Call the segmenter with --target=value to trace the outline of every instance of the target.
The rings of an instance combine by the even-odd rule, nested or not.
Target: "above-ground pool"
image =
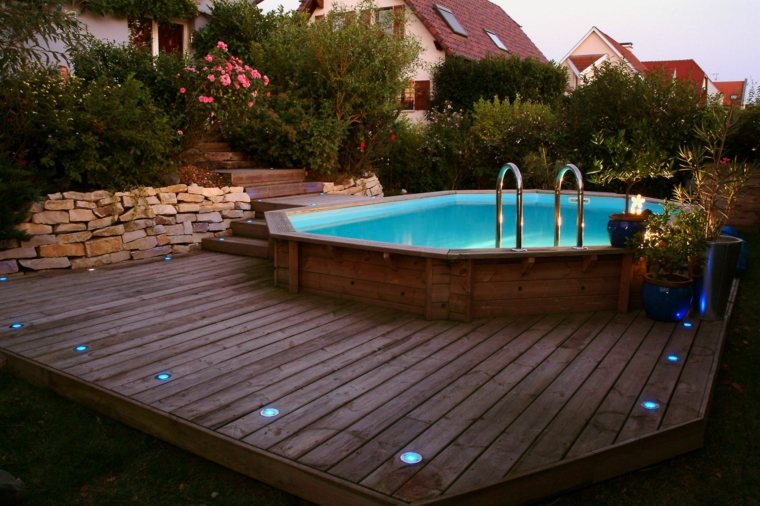
[[[502,248],[496,248],[495,191],[478,192],[443,192],[380,199],[339,206],[310,207],[268,212],[266,218],[274,243],[275,279],[292,290],[341,296],[406,310],[434,319],[442,318],[466,320],[482,316],[598,310],[628,310],[633,256],[629,250],[610,247],[606,229],[609,214],[623,212],[624,196],[589,192],[584,199],[584,249],[576,248],[576,225],[577,199],[574,194],[563,194],[561,200],[561,239],[559,247],[554,247],[554,192],[524,192],[523,250],[515,252],[515,193],[505,191],[503,201]],[[660,203],[650,203],[646,206],[655,213],[660,210]]]

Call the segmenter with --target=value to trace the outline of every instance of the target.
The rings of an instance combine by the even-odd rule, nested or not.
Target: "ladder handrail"
[[[578,190],[577,191],[578,198],[577,223],[577,244],[576,248],[583,249],[584,203],[584,191],[583,178],[579,169],[573,164],[567,164],[558,171],[555,183],[555,223],[554,246],[559,246],[560,238],[561,214],[560,204],[561,188],[564,176],[568,171],[572,172],[576,178]]]
[[[512,171],[516,181],[516,241],[515,250],[522,250],[523,203],[523,182],[520,170],[514,163],[507,163],[501,169],[497,178],[496,195],[496,248],[501,248],[502,232],[502,223],[503,219],[502,212],[502,190],[503,182],[507,172]]]

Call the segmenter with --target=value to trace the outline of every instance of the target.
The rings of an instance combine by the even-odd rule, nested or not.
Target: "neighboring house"
[[[423,118],[430,102],[432,68],[449,56],[455,55],[475,60],[484,58],[489,55],[513,55],[523,58],[534,58],[542,62],[547,62],[546,58],[512,18],[498,6],[486,0],[378,0],[375,19],[392,14],[394,10],[404,10],[406,23],[404,27],[392,27],[393,34],[414,37],[420,42],[422,49],[421,58],[422,64],[402,97],[404,112],[417,119]],[[360,0],[302,0],[299,10],[307,12],[313,21],[322,17],[337,4],[350,8],[356,7]]]
[[[730,106],[743,107],[747,100],[746,95],[748,91],[747,80],[742,81],[732,81],[714,82],[714,84],[722,95],[723,106]]]
[[[744,82],[728,82],[722,87],[717,83],[712,81],[704,70],[692,59],[656,61],[641,61],[633,52],[633,44],[628,42],[621,43],[594,26],[568,53],[559,63],[567,70],[569,91],[573,90],[584,83],[593,79],[595,71],[606,62],[624,65],[633,73],[642,74],[654,71],[661,71],[680,81],[692,83],[705,96],[723,95],[724,103],[729,104],[731,100],[742,102],[744,93],[744,86],[739,91],[736,85]],[[727,102],[727,97],[734,97]]]
[[[560,66],[566,68],[568,75],[568,87],[571,92],[585,81],[593,79],[595,70],[605,63],[626,65],[633,73],[645,73],[648,69],[632,52],[633,45],[629,42],[620,43],[594,26],[587,33],[569,52],[560,62]]]
[[[198,16],[188,19],[173,19],[167,22],[158,22],[150,18],[130,19],[99,15],[69,4],[68,9],[75,13],[80,21],[85,25],[90,33],[99,39],[119,44],[130,43],[149,47],[152,54],[176,52],[181,53],[187,53],[190,48],[190,35],[196,30],[207,24],[212,0],[198,0]],[[54,47],[53,49],[62,50],[63,48]]]
[[[667,75],[671,75],[673,79],[691,83],[703,93],[713,96],[720,92],[713,82],[700,66],[692,59],[682,60],[648,61],[643,62],[649,71],[664,71]]]

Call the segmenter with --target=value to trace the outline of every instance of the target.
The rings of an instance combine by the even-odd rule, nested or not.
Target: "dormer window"
[[[454,14],[451,10],[438,4],[435,4],[435,8],[453,32],[459,35],[466,37],[468,36],[467,32],[458,20]]]
[[[492,41],[496,47],[503,51],[508,52],[508,49],[502,41],[497,34],[488,30],[485,30],[486,33]]]

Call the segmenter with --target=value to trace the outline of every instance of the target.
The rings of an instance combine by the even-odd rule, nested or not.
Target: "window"
[[[408,85],[403,92],[401,98],[401,108],[405,111],[423,111],[427,110],[429,106],[430,88],[430,83],[429,79],[424,81],[410,81]]]
[[[460,23],[454,14],[451,10],[438,4],[435,4],[435,8],[454,33],[467,37],[468,35],[465,29]]]
[[[152,45],[152,20],[147,18],[141,19],[128,19],[129,39],[130,44],[138,48],[151,51]]]
[[[383,26],[388,34],[397,37],[403,37],[404,33],[404,21],[403,10],[404,6],[397,6],[390,8],[382,8],[375,11],[375,22]]]
[[[488,30],[485,30],[485,31],[495,45],[501,50],[508,52],[508,49],[499,37],[499,36],[492,32]]]
[[[166,53],[184,54],[188,44],[188,27],[187,23],[181,21],[175,22],[163,22],[159,23],[152,19],[148,18],[140,19],[128,19],[129,36],[129,40],[132,45],[150,52],[151,54]]]

